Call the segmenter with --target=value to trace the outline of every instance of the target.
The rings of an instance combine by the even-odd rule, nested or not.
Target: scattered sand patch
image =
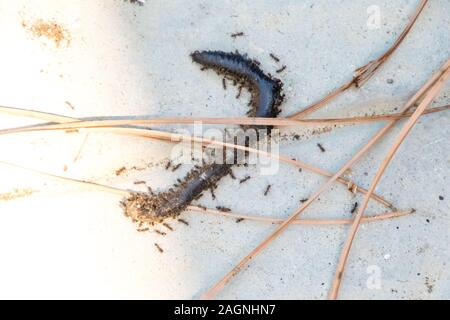
[[[31,22],[22,21],[22,26],[36,38],[45,38],[53,42],[58,49],[63,44],[69,47],[71,40],[71,36],[69,32],[65,27],[53,20],[46,21],[39,19]]]
[[[0,193],[0,201],[9,201],[15,199],[29,196],[35,192],[34,190],[30,189],[15,189],[10,192],[4,193]]]

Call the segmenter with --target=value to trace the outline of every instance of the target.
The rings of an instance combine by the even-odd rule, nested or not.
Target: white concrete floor
[[[264,70],[273,74],[280,67],[268,55],[277,54],[288,69],[278,76],[284,81],[286,98],[281,116],[303,108],[349,79],[354,69],[383,53],[401,32],[419,0],[301,1],[168,1],[148,0],[143,7],[119,0],[97,1],[80,0],[0,1],[0,37],[2,44],[0,64],[0,104],[78,117],[109,116],[244,116],[248,94],[237,100],[235,87],[224,91],[219,77],[214,72],[200,72],[199,66],[192,63],[189,54],[196,49],[239,50],[260,61]],[[32,192],[29,196],[0,201],[0,298],[197,298],[272,231],[273,225],[244,221],[238,224],[232,219],[188,212],[182,215],[191,225],[172,222],[175,231],[162,238],[154,233],[137,233],[133,224],[122,216],[117,195],[79,189],[19,170],[0,165],[0,194],[4,197],[16,189]],[[357,236],[343,281],[341,299],[409,299],[450,298],[449,244],[450,210],[450,113],[444,112],[423,117],[399,150],[377,190],[399,208],[416,208],[413,216],[363,225]],[[189,169],[186,165],[174,173],[163,170],[172,148],[169,144],[103,133],[43,133],[0,136],[0,159],[51,173],[135,190],[134,180],[145,180],[156,190],[165,190]],[[326,297],[348,226],[292,226],[229,284],[217,298],[244,299],[320,299]],[[313,116],[336,117],[391,112],[413,94],[450,55],[450,3],[445,0],[431,0],[400,49],[361,90],[352,90]],[[276,176],[260,176],[257,167],[235,168],[236,177],[253,176],[243,185],[227,177],[220,181],[214,201],[208,193],[198,202],[209,207],[225,206],[242,213],[286,218],[325,179],[282,164]],[[311,135],[311,129],[282,129],[281,153],[332,171],[338,170],[379,127],[382,123],[338,128],[322,134]],[[349,217],[352,205],[362,197],[353,197],[337,184],[305,213],[304,218]],[[398,128],[353,168],[350,178],[367,187]],[[31,26],[52,20],[62,27],[64,39],[59,43],[36,35]],[[0,129],[36,123],[36,120],[0,115]],[[373,30],[366,25],[372,5],[380,10],[381,25]],[[378,290],[366,285],[373,267],[381,272]],[[449,84],[434,105],[449,103]],[[371,203],[368,213],[384,211],[379,205]],[[124,166],[130,170],[117,178],[115,171]],[[244,31],[245,37],[231,38],[231,33]],[[269,183],[273,186],[267,197],[262,194]],[[154,242],[164,248],[164,255],[155,250]],[[319,141],[327,150],[322,154],[316,145]],[[288,138],[300,133],[300,140]]]

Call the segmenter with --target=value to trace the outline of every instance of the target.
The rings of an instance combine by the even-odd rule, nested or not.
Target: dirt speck
[[[417,252],[418,255],[421,254],[425,253],[429,248],[429,246],[430,245],[426,244],[425,245],[418,247],[416,252]]]

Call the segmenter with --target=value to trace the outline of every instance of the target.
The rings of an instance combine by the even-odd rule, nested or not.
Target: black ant
[[[164,250],[156,243],[154,243],[155,246],[160,253],[164,253]]]
[[[318,148],[322,151],[320,152],[324,152],[327,150],[319,143],[317,143]]]
[[[268,196],[267,195],[269,192],[271,188],[271,187],[270,183],[266,188],[265,193],[264,191],[264,196]]]
[[[250,176],[246,176],[246,177],[240,180],[239,183],[241,184],[249,180],[250,179],[252,178]]]
[[[186,225],[187,226],[189,226],[189,224],[186,220],[182,219],[178,219],[178,221]]]
[[[234,38],[242,36],[244,36],[244,32],[239,32],[231,34],[231,37]]]

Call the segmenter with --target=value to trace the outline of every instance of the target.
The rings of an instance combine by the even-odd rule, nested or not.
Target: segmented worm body
[[[272,77],[264,73],[256,62],[238,53],[227,53],[220,51],[197,51],[191,54],[193,60],[207,68],[211,68],[221,75],[231,77],[240,83],[252,93],[251,108],[248,113],[249,116],[258,117],[276,117],[279,112],[279,106],[283,100],[283,96],[281,92],[282,88],[282,82],[278,79]]]
[[[181,181],[168,191],[157,194],[150,194],[134,193],[128,198],[122,202],[127,216],[139,221],[161,221],[165,218],[178,216],[192,201],[201,197],[204,190],[215,188],[219,180],[231,172],[231,164],[205,164],[196,167],[187,174]],[[199,63],[205,69],[213,69],[220,75],[234,80],[242,86],[248,89],[251,94],[250,110],[247,115],[254,117],[276,117],[279,112],[279,106],[283,100],[281,81],[266,74],[259,68],[259,64],[243,55],[237,53],[227,53],[220,51],[196,51],[190,55],[194,62]],[[250,128],[271,130],[271,127],[263,126],[254,126]]]

